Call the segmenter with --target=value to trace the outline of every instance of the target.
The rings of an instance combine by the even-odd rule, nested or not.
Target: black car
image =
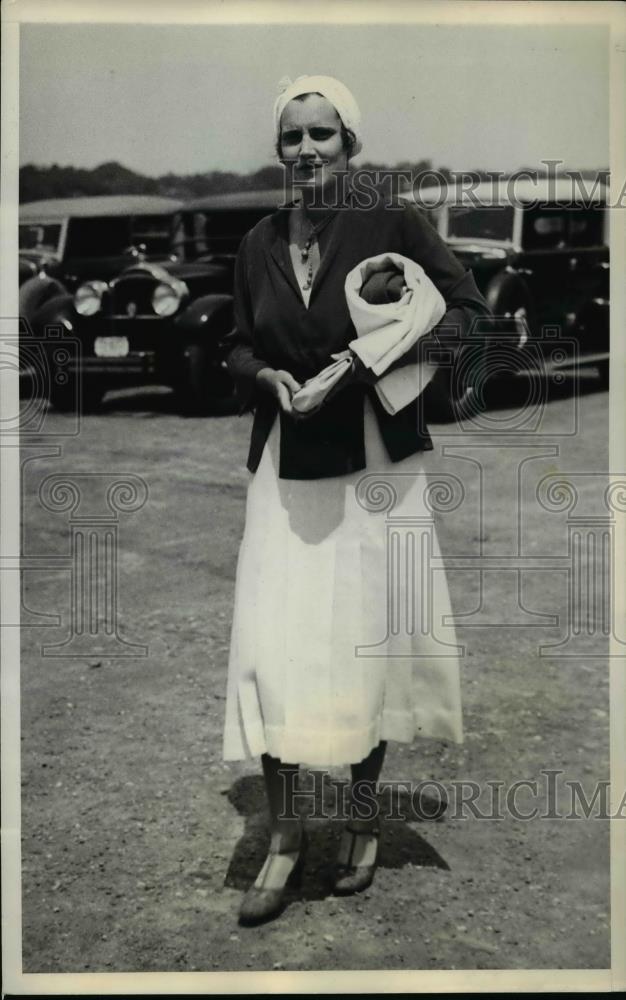
[[[283,190],[214,196],[187,203],[178,217],[167,254],[157,261],[145,259],[142,252],[132,263],[114,273],[110,280],[77,282],[73,296],[53,299],[38,317],[50,324],[61,323],[68,335],[78,338],[81,347],[80,358],[71,371],[70,383],[60,387],[53,376],[52,402],[61,409],[75,406],[79,387],[83,409],[95,407],[107,390],[121,385],[164,384],[177,392],[179,409],[189,413],[208,412],[233,396],[233,386],[224,362],[223,338],[233,324],[232,296],[234,265],[238,247],[245,233],[283,201]]]
[[[108,280],[141,254],[149,258],[168,258],[178,221],[174,215],[181,206],[181,201],[155,196],[117,196],[113,195],[44,200],[21,204],[19,211],[19,263],[20,287],[25,292],[28,279],[39,278],[38,283],[32,288],[45,286],[45,277],[55,287],[73,293],[84,280]],[[34,294],[32,303],[26,311],[28,319],[36,304]]]
[[[112,195],[45,200],[21,204],[19,211],[19,298],[20,318],[39,345],[45,342],[46,327],[60,324],[69,333],[75,329],[73,298],[80,287],[87,300],[101,293],[113,276],[137,261],[169,262],[172,258],[173,246],[180,223],[179,209],[182,202],[172,199],[145,195],[117,196]],[[71,377],[64,381],[50,383],[52,399],[60,406],[71,406],[75,398],[76,382]],[[24,353],[28,354],[28,341],[24,337]]]
[[[489,332],[485,326],[484,352],[479,379],[493,383],[511,377],[537,375],[582,364],[596,366],[603,384],[608,385],[609,363],[609,254],[607,193],[603,183],[583,185],[565,177],[549,180],[513,180],[496,184],[485,182],[463,192],[456,188],[420,191],[420,200],[438,207],[438,231],[458,258],[472,272],[494,315]],[[461,371],[458,389],[451,388],[453,401],[468,387]]]

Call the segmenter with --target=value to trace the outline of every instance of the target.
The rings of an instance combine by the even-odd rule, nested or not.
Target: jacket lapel
[[[309,308],[319,289],[320,285],[328,271],[336,256],[340,245],[340,231],[343,220],[343,212],[339,209],[329,224],[330,228],[328,242],[321,255],[319,268],[313,280],[309,302]]]
[[[269,247],[269,252],[278,267],[300,301],[302,301],[302,297],[298,287],[289,254],[288,239],[288,209],[281,209],[278,213],[272,231]]]
[[[289,224],[288,207],[278,211],[270,237],[269,252],[273,259],[297,297],[302,302],[302,296],[296,280],[289,252]],[[309,302],[309,308],[323,280],[335,258],[340,247],[341,230],[344,223],[344,213],[340,207],[335,213],[335,217],[329,223],[328,241],[321,254],[320,266],[313,280]]]
[[[310,306],[331,266],[334,262],[341,247],[341,241],[345,234],[344,231],[346,215],[346,210],[353,206],[354,200],[354,194],[351,182],[349,180],[347,189],[340,204],[335,208],[334,217],[330,223],[330,230],[328,242],[321,255],[320,266],[313,280],[309,302]]]

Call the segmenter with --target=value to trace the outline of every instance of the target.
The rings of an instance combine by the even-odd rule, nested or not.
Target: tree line
[[[19,191],[20,203],[43,199],[116,194],[140,194],[157,195],[184,200],[215,194],[249,190],[266,190],[282,187],[284,172],[280,165],[268,165],[244,174],[228,171],[214,171],[182,175],[170,173],[154,178],[133,171],[112,160],[90,169],[59,165],[41,166],[27,164],[19,169]],[[422,159],[414,162],[403,161],[394,165],[370,162],[362,163],[358,169],[375,171],[386,170],[410,171],[415,183],[420,177],[434,170],[449,181],[453,173],[446,167],[434,168],[431,159]],[[482,168],[465,172],[479,180],[488,180],[491,174]],[[601,174],[607,174],[606,170],[582,170],[580,175],[592,179]]]

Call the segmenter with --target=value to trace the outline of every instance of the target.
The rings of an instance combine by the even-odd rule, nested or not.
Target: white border
[[[53,994],[210,993],[447,992],[590,991],[626,989],[626,880],[625,821],[611,823],[611,866],[612,970],[505,970],[216,973],[21,974],[19,718],[19,629],[0,629],[2,720],[2,910],[3,992]],[[368,23],[511,24],[606,24],[611,29],[611,170],[613,178],[626,179],[626,139],[624,123],[624,95],[626,91],[626,7],[619,2],[463,2],[459,0],[394,0],[393,5],[367,0],[308,0],[306,5],[278,2],[199,0],[109,0],[106,5],[94,0],[6,0],[2,7],[2,215],[0,225],[0,258],[2,265],[0,316],[17,316],[17,147],[19,22],[182,23]],[[611,222],[611,317],[610,468],[613,473],[626,472],[625,400],[626,396],[626,229],[624,212],[614,212]],[[610,663],[612,808],[616,808],[626,787],[626,696],[625,665],[614,646]],[[19,533],[19,453],[16,447],[0,448],[1,475],[0,554],[13,555]],[[625,517],[616,517],[618,578],[613,592],[617,619],[626,620],[625,551]],[[0,419],[17,412],[17,373],[0,371]],[[12,579],[1,579],[1,620],[18,620],[19,594]]]

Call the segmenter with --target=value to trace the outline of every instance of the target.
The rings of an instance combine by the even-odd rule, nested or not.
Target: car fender
[[[24,258],[20,255],[19,264],[19,284],[20,286],[29,280],[37,276],[38,270],[37,266],[34,261]]]
[[[493,316],[493,333],[498,341],[503,333],[505,340],[501,342],[507,344],[507,349],[514,351],[522,350],[534,340],[537,332],[537,321],[533,295],[526,281],[513,267],[507,266],[493,277],[485,289],[485,297]]]
[[[183,334],[186,340],[210,340],[217,343],[233,328],[233,296],[226,294],[213,294],[196,299],[175,319],[174,324],[177,330]]]
[[[504,315],[508,311],[511,304],[516,301],[521,301],[532,304],[532,295],[526,282],[519,273],[509,266],[499,271],[489,282],[485,290],[485,298],[494,316]]]
[[[65,292],[54,296],[42,304],[32,317],[31,325],[38,336],[44,335],[47,327],[62,327],[64,332],[68,334],[74,333],[76,316],[73,303],[73,296]]]
[[[26,280],[19,289],[19,314],[22,319],[31,322],[43,306],[53,298],[68,295],[67,290],[59,281],[44,274],[39,274]]]

